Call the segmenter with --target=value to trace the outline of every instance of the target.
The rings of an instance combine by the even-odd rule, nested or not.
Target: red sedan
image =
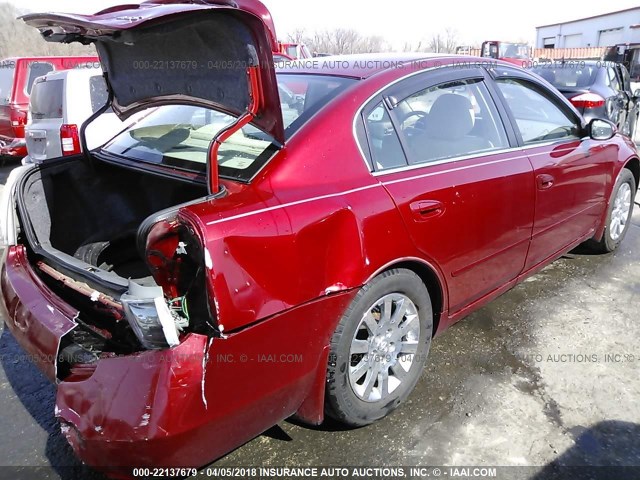
[[[433,336],[583,242],[604,253],[615,249],[628,231],[640,168],[635,146],[606,120],[585,122],[570,103],[538,77],[502,62],[424,54],[326,58],[274,72],[272,56],[277,40],[268,11],[257,0],[177,2],[158,1],[112,8],[95,15],[33,14],[24,18],[49,41],[95,43],[105,70],[113,110],[123,117],[154,106],[155,110],[101,148],[76,156],[24,167],[10,181],[4,228],[7,245],[1,271],[2,313],[12,334],[57,386],[57,415],[67,438],[81,459],[92,466],[203,466],[292,415],[315,425],[327,414],[351,426],[364,426],[389,414],[409,396],[425,364]]]

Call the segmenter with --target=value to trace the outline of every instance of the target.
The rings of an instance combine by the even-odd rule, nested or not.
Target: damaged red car
[[[93,15],[31,14],[23,18],[48,41],[94,43],[110,90],[108,106],[123,118],[148,108],[151,113],[101,147],[79,155],[22,167],[12,175],[3,223],[7,246],[1,271],[2,314],[16,339],[57,386],[56,413],[64,433],[81,460],[93,466],[204,466],[291,415],[317,425],[328,415],[352,426],[366,425],[389,414],[407,398],[420,377],[433,336],[584,241],[600,251],[614,251],[628,229],[640,168],[634,145],[605,120],[584,121],[573,107],[541,78],[504,63],[487,64],[480,59],[419,54],[340,57],[274,71],[272,53],[278,44],[269,12],[256,0],[158,1],[115,7]]]

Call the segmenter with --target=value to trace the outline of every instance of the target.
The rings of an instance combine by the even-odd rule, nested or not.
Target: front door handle
[[[541,174],[537,176],[537,183],[538,189],[543,190],[545,190],[551,188],[554,184],[554,180],[555,180],[553,176],[548,174]]]
[[[442,215],[444,212],[444,207],[442,203],[438,201],[432,200],[421,200],[410,203],[410,209],[415,218],[419,220],[436,217]]]

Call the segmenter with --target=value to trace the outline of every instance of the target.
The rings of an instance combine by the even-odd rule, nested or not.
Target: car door
[[[531,235],[534,203],[533,172],[527,157],[513,149],[515,138],[510,127],[506,127],[485,83],[484,69],[447,69],[450,71],[431,72],[400,83],[372,101],[364,112],[364,120],[369,141],[374,172],[395,202],[402,216],[412,240],[425,259],[439,267],[447,279],[450,314],[454,314],[517,277],[523,269]]]
[[[630,75],[626,67],[620,63],[615,66],[616,74],[620,80],[621,94],[624,98],[626,120],[622,128],[622,133],[631,137],[635,133],[635,129],[637,124],[638,110],[637,100],[632,91]]]
[[[613,96],[606,99],[605,107],[610,120],[616,124],[621,131],[624,131],[627,119],[629,103],[629,99],[624,91],[623,80],[619,71],[618,64],[612,64],[606,67],[608,84],[613,91]]]
[[[560,95],[548,89],[532,77],[514,69],[503,67],[493,70],[496,86],[515,126],[519,141],[533,166],[536,198],[532,241],[526,264],[527,270],[565,251],[572,246],[595,232],[606,205],[605,190],[616,154],[608,146],[583,137],[584,129],[581,118]]]

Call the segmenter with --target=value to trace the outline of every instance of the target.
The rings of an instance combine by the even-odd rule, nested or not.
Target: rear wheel
[[[429,350],[433,326],[433,313],[428,291],[421,280],[414,272],[404,269],[394,269],[379,275],[361,289],[343,316],[331,340],[331,349],[327,375],[326,414],[348,425],[355,426],[366,425],[384,417],[400,405],[409,395],[417,383]]]
[[[631,221],[634,200],[636,192],[636,188],[635,180],[631,172],[627,169],[623,169],[620,174],[613,189],[611,200],[609,205],[604,233],[600,241],[590,240],[586,244],[597,252],[605,253],[614,251],[623,240],[629,228]]]

